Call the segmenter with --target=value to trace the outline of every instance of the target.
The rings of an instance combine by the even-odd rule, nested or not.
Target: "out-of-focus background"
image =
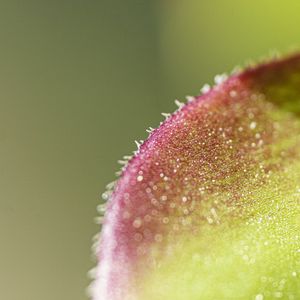
[[[238,64],[267,55],[274,50],[286,51],[300,44],[300,2],[296,0],[275,1],[267,0],[242,1],[238,0],[159,0],[77,0],[25,1],[5,0],[0,2],[0,236],[0,300],[72,300],[87,299],[85,290],[89,282],[86,273],[95,264],[91,257],[91,238],[100,228],[92,222],[96,214],[96,206],[107,183],[115,179],[114,173],[118,170],[117,160],[135,150],[134,140],[144,139],[146,135],[145,129],[150,126],[156,127],[163,118],[159,113],[174,111],[174,98],[184,99],[187,94],[198,94],[203,84],[212,82],[216,73],[229,72]]]

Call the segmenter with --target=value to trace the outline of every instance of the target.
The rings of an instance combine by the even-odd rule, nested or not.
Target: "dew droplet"
[[[214,78],[214,80],[217,85],[221,84],[226,80],[228,76],[225,74],[218,74],[220,75],[216,75]]]
[[[132,223],[133,227],[138,228],[140,228],[142,224],[142,220],[140,218],[136,218],[133,223],[133,225]]]
[[[161,198],[162,201],[166,201],[167,200],[167,196],[166,195],[162,195]]]
[[[201,93],[205,94],[206,93],[210,90],[210,85],[209,84],[205,84],[201,89]]]
[[[261,294],[258,294],[255,296],[255,300],[263,300],[264,298],[265,297]]]
[[[140,182],[143,180],[143,176],[142,175],[138,175],[140,176],[137,176],[137,181]]]
[[[253,121],[254,122],[251,122],[249,126],[251,130],[254,130],[256,128],[257,124],[257,123]]]
[[[237,92],[235,90],[231,90],[230,93],[229,93],[232,98],[233,98],[237,96]]]
[[[169,222],[169,218],[168,217],[164,217],[162,220],[162,221],[164,224],[168,224]]]
[[[139,233],[136,233],[134,236],[134,240],[138,242],[142,241],[143,237],[143,235]]]
[[[163,240],[163,236],[160,234],[156,234],[154,237],[155,241],[157,242],[161,242]]]

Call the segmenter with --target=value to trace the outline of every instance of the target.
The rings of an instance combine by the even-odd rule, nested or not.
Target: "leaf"
[[[280,60],[275,60],[247,70],[224,81],[224,76],[216,78],[220,83],[210,90],[186,104],[165,120],[158,129],[154,130],[125,168],[109,199],[102,230],[100,247],[98,251],[99,264],[96,271],[96,279],[92,287],[93,299],[98,300],[140,299],[144,300],[209,299],[300,299],[300,119],[300,54]]]

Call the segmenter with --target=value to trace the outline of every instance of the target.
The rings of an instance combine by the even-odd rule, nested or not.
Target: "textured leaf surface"
[[[93,287],[94,300],[126,300],[227,299],[300,299],[300,293],[300,86],[300,56],[295,56],[286,59],[265,64],[233,76],[203,95],[197,97],[177,111],[152,133],[123,171],[108,202],[101,237],[101,246],[98,252],[99,262]]]

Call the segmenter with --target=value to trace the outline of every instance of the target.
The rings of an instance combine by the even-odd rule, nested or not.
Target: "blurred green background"
[[[136,149],[133,141],[146,138],[145,129],[149,126],[156,127],[163,118],[159,113],[174,111],[174,98],[183,99],[186,94],[197,94],[204,83],[211,83],[215,74],[230,71],[237,64],[260,57],[275,49],[283,51],[300,45],[300,2],[296,0],[277,1],[257,0],[247,1],[229,0],[225,1],[193,0],[88,0],[16,1],[0,1],[0,185],[0,300],[72,300],[87,299],[85,290],[89,282],[86,273],[95,264],[91,257],[91,238],[99,230],[93,221],[96,214],[96,206],[107,183],[115,179],[114,173],[118,170],[117,160]]]

